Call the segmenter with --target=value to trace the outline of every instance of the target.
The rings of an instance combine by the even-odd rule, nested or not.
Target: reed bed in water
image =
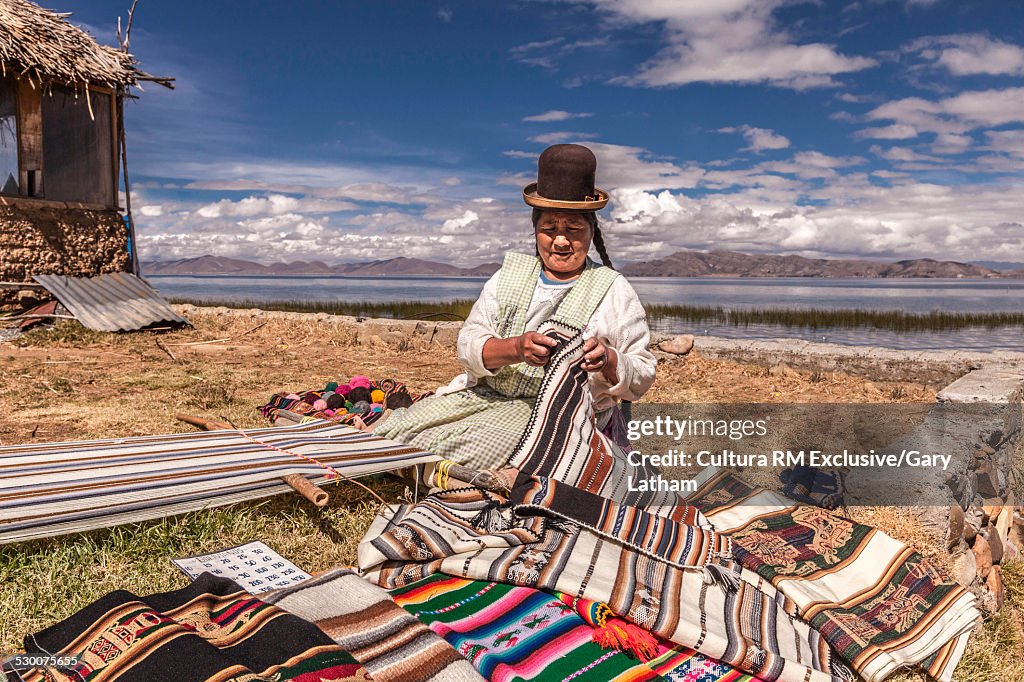
[[[969,313],[934,311],[927,313],[915,313],[896,310],[832,309],[803,308],[799,309],[729,309],[718,306],[695,306],[664,304],[650,304],[645,306],[651,319],[679,319],[691,322],[726,324],[734,326],[765,325],[814,329],[839,328],[869,328],[899,332],[946,331],[973,328],[1024,327],[1024,312],[991,312]]]
[[[397,319],[450,320],[464,320],[468,315],[475,301],[471,299],[458,299],[441,302],[419,301],[379,302],[345,301],[286,300],[271,301],[247,299],[233,300],[226,300],[187,298],[169,298],[170,303],[186,303],[195,305],[233,308],[240,309],[257,308],[262,310],[275,311],[321,313],[359,317],[369,317]]]
[[[881,311],[858,309],[729,309],[719,306],[702,306],[667,304],[645,304],[646,311],[652,320],[673,319],[696,323],[711,323],[738,326],[761,325],[814,329],[839,328],[871,328],[898,332],[945,331],[973,328],[1024,327],[1024,312],[997,312],[963,313],[934,311],[927,313],[912,313],[895,310]],[[285,300],[280,301],[191,299],[173,298],[170,302],[234,308],[257,308],[267,310],[297,312],[321,312],[329,314],[397,319],[464,320],[474,303],[471,298],[440,302],[418,301],[380,302]]]

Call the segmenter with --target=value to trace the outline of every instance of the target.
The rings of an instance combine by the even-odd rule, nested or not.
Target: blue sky
[[[581,142],[598,153],[598,184],[612,192],[612,205],[601,214],[613,260],[658,258],[680,249],[724,249],[809,256],[1024,261],[1024,3],[939,0],[869,0],[813,3],[778,0],[592,0],[296,2],[160,2],[141,0],[131,44],[143,70],[178,78],[175,92],[150,84],[128,108],[129,158],[142,257],[165,260],[209,253],[260,260],[363,261],[405,255],[469,265],[496,261],[507,248],[529,248],[532,233],[519,190],[535,173],[536,156],[550,142]],[[125,15],[128,0],[70,3],[52,5],[103,42],[112,43],[117,15]]]

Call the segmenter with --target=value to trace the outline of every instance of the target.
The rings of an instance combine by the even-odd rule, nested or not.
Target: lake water
[[[893,310],[920,313],[935,311],[960,312],[1024,312],[1024,280],[858,279],[759,278],[629,278],[644,303],[669,303],[722,307],[729,309],[800,308]],[[374,278],[316,277],[152,276],[146,278],[167,297],[207,300],[295,301],[360,300],[370,302],[411,301],[439,301],[476,298],[486,279],[453,277],[398,277]],[[811,330],[770,325],[742,326],[699,324],[671,318],[651,323],[656,331],[736,338],[791,338],[854,345],[870,345],[904,349],[930,349],[1011,350],[1024,351],[1024,329],[1017,327],[994,329],[967,329],[954,332],[921,332],[905,333],[868,329],[831,329]]]

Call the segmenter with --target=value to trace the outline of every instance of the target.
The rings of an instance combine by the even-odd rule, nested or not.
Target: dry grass
[[[197,315],[194,328],[169,333],[93,334],[72,323],[24,337],[18,345],[0,345],[4,371],[0,378],[0,444],[166,433],[190,429],[172,417],[177,410],[231,421],[242,427],[266,424],[255,408],[278,390],[303,390],[358,373],[398,379],[419,392],[447,382],[459,369],[452,349],[402,350],[355,346],[350,331],[321,321],[266,318],[267,324],[248,334],[264,317]],[[168,558],[210,551],[260,538],[307,570],[315,571],[355,562],[355,546],[371,522],[373,506],[357,487],[343,487],[333,492],[331,505],[321,511],[291,496],[64,538],[0,547],[0,654],[20,648],[20,637],[65,617],[114,588],[144,593],[180,587],[187,583]],[[781,371],[694,356],[660,365],[657,382],[645,401],[677,403],[838,402],[931,402],[937,387],[908,383],[872,382],[836,373]],[[955,679],[970,682],[1019,682],[1024,655],[1024,567],[1005,565],[1006,607],[974,636]],[[849,511],[857,520],[877,526],[941,562],[946,560],[905,508],[858,508]],[[379,480],[372,486],[389,500],[400,499],[403,487]],[[179,345],[226,338],[232,341],[201,345]],[[156,339],[175,356],[176,361],[156,344]]]

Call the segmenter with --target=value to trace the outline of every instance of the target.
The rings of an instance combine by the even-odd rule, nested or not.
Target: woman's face
[[[547,210],[542,212],[535,229],[537,248],[546,271],[562,278],[572,277],[583,270],[590,247],[593,236],[591,227],[585,216],[581,213]]]

